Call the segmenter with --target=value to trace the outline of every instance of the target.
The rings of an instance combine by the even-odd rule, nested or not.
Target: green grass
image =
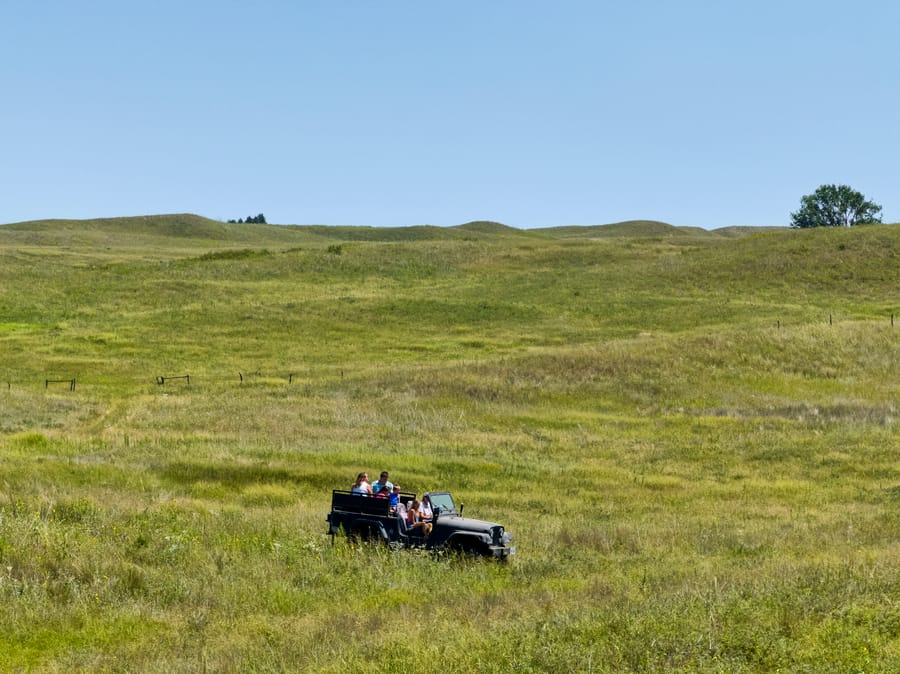
[[[900,479],[897,414],[900,313],[900,227],[888,226],[829,231],[686,230],[653,223],[523,232],[485,221],[452,228],[336,228],[227,225],[189,215],[21,224],[0,229],[0,671],[339,672],[377,665],[393,671],[504,672],[885,672],[900,669]],[[331,488],[346,487],[358,471],[386,469],[410,491],[450,488],[471,515],[502,522],[514,535],[518,553],[507,565],[330,542],[324,532]],[[77,378],[76,391],[44,380]],[[156,376],[192,375],[159,386]]]

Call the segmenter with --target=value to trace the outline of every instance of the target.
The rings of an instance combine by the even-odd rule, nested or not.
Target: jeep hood
[[[480,533],[490,533],[492,527],[500,526],[499,524],[492,522],[452,515],[443,514],[438,517],[435,527],[440,528],[447,527],[456,530],[477,532]]]

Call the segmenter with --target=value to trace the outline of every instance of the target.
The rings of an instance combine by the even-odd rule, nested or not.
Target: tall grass
[[[899,327],[891,327],[900,272],[900,229],[872,227],[843,232],[782,232],[726,238],[652,228],[638,236],[540,232],[527,236],[484,224],[443,232],[357,231],[215,225],[179,216],[173,221],[93,223],[82,233],[70,223],[0,227],[0,598],[0,671],[340,671],[376,666],[399,671],[525,671],[889,672],[900,668],[897,391]],[[324,532],[331,488],[345,487],[357,471],[386,469],[407,490],[450,488],[472,515],[502,522],[514,535],[519,553],[506,564],[332,542]],[[43,383],[55,377],[77,377],[75,392]],[[192,379],[156,384],[156,376],[185,374]],[[110,232],[108,249],[93,243]]]

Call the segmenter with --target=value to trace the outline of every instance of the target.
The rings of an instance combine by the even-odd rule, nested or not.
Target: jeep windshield
[[[451,495],[446,492],[441,492],[437,493],[428,493],[434,511],[443,513],[456,511],[455,505]]]

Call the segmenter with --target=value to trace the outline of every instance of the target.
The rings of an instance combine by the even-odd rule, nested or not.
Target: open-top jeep
[[[509,546],[511,537],[501,524],[463,517],[461,505],[458,511],[450,492],[428,492],[433,512],[432,531],[427,537],[418,531],[410,529],[405,519],[393,512],[388,499],[371,497],[344,490],[334,490],[332,494],[332,507],[327,519],[332,537],[341,531],[350,537],[381,542],[406,547],[419,547],[431,550],[446,550],[505,559],[516,550]],[[415,498],[414,494],[400,493],[400,501],[406,508]]]

